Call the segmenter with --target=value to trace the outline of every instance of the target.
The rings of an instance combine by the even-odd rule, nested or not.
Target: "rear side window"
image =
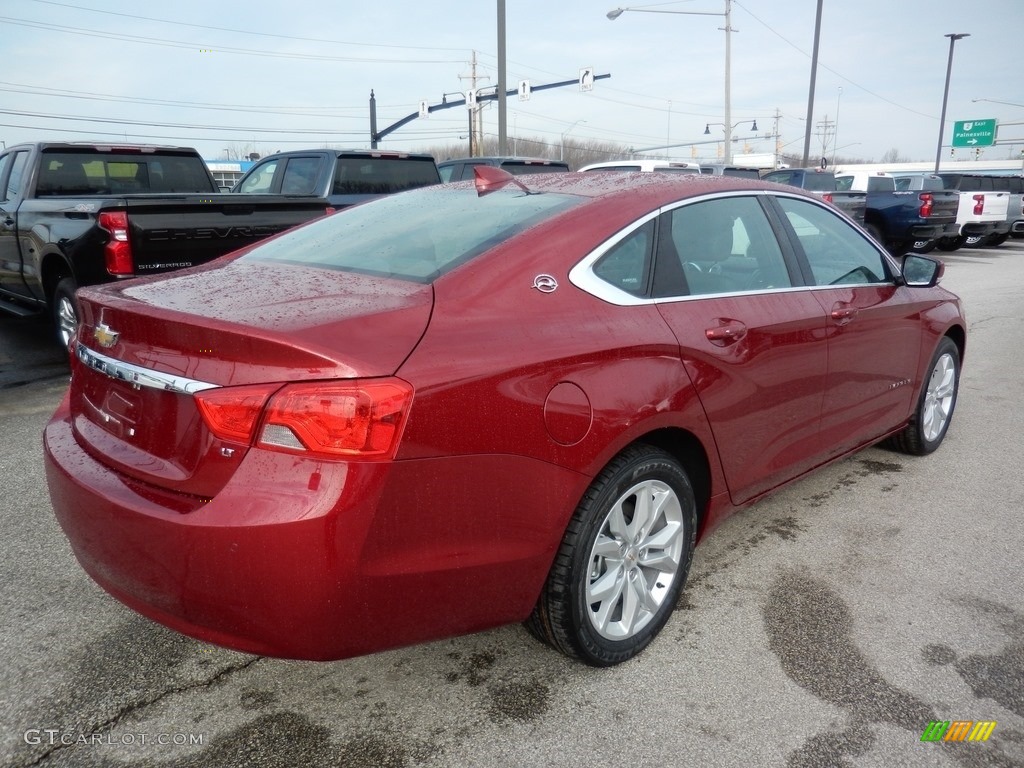
[[[475,189],[430,188],[406,195],[389,196],[366,204],[352,207],[318,220],[275,239],[263,242],[242,258],[252,260],[269,260],[371,274],[426,283],[533,226],[582,202],[580,197],[555,193],[527,194],[511,186],[478,198]]]
[[[653,242],[654,222],[650,221],[613,246],[594,266],[593,271],[599,277],[619,289],[636,296],[646,295]]]
[[[282,181],[281,192],[285,194],[310,195],[315,194],[317,175],[322,162],[319,157],[290,157],[287,163]]]

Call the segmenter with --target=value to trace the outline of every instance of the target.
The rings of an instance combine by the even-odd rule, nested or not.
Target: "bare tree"
[[[882,163],[891,164],[903,162],[907,162],[908,158],[901,156],[897,148],[893,147],[886,152],[882,157],[881,161]]]

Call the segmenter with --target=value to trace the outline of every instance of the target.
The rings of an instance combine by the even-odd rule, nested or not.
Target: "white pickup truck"
[[[999,185],[992,176],[961,173],[941,172],[937,175],[942,179],[946,189],[956,190],[961,194],[957,220],[960,225],[959,236],[941,239],[938,244],[939,249],[952,252],[963,246],[973,247],[990,244],[997,245],[1005,241],[1011,226],[1009,218],[1010,193]]]

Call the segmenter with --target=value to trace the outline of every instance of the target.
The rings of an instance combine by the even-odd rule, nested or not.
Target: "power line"
[[[180,26],[249,35],[307,42],[319,42],[334,45],[344,45],[396,49],[443,51],[462,51],[462,48],[453,48],[426,46],[415,46],[347,41],[287,35],[191,23],[92,8],[58,2],[54,0],[30,0],[33,2],[76,10]]]
[[[201,47],[195,42],[113,33],[100,30],[67,27],[49,22],[37,22],[30,20],[4,17],[3,22],[46,31],[57,31],[82,36],[133,42],[140,44],[185,49],[195,51]],[[463,60],[442,60],[392,59],[293,53],[281,53],[228,46],[215,46],[209,51],[219,53],[283,59],[388,64],[446,64],[461,63]]]
[[[230,126],[198,125],[186,123],[139,121],[117,118],[102,118],[79,115],[60,115],[19,110],[8,110],[0,109],[0,114],[4,114],[22,117],[30,117],[59,120],[72,120],[86,122],[135,126],[181,128],[201,130],[224,131],[239,131],[247,133],[283,133],[305,135],[313,135],[336,132],[329,129],[287,128],[257,128],[246,126]]]

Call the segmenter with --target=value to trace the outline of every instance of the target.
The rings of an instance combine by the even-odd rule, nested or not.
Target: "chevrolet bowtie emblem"
[[[93,332],[94,338],[101,347],[108,348],[116,344],[120,334],[112,329],[104,323],[99,324],[101,325],[96,326]]]

